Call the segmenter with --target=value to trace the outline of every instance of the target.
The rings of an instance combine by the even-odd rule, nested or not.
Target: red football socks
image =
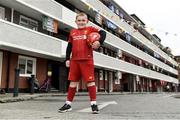
[[[96,86],[89,86],[88,89],[91,102],[92,101],[96,101]]]
[[[75,88],[69,87],[68,90],[67,101],[71,101],[72,102],[76,92],[76,86]]]

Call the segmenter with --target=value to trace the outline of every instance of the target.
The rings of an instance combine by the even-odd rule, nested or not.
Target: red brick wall
[[[11,54],[10,58],[10,62],[9,69],[10,67],[9,78],[9,88],[13,88],[14,86],[14,82],[15,70],[16,66],[17,68],[18,55],[16,54]],[[21,87],[22,83],[23,85],[24,83],[25,82],[21,83],[23,80],[20,79],[19,84],[20,82],[19,87]]]
[[[47,60],[45,59],[37,58],[36,63],[37,61],[36,66],[36,72],[37,78],[39,81],[41,85],[46,78],[47,72]],[[13,70],[17,67],[18,59],[18,54],[12,53],[11,52],[10,59],[10,64],[9,68],[10,66],[9,79],[9,88],[14,88],[15,71]],[[8,60],[8,52],[4,51],[3,54],[3,61],[2,78],[2,88],[6,88],[7,84],[7,76],[8,72],[7,74]],[[19,83],[19,87],[20,89],[27,88],[28,88],[28,82],[26,77],[20,77]]]
[[[3,58],[2,71],[2,85],[1,83],[2,88],[6,88],[6,84],[7,86],[6,82],[7,74],[6,75],[7,71],[7,63],[8,65],[7,60],[8,56],[7,52],[3,51]]]
[[[36,68],[36,72],[37,78],[39,80],[40,86],[46,78],[47,76],[47,60],[45,59],[37,58]]]
[[[121,84],[115,84],[113,81],[113,91],[120,91],[121,89]]]
[[[104,90],[104,80],[99,80],[99,88],[97,89],[101,90],[99,91]]]

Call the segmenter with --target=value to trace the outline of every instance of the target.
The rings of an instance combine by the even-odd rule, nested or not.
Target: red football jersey
[[[90,47],[87,43],[87,36],[92,32],[98,32],[98,29],[95,28],[90,26],[91,27],[87,27],[80,29],[73,29],[71,30],[68,42],[71,42],[72,44],[72,60],[85,60],[92,59],[93,57],[93,51],[92,47]]]

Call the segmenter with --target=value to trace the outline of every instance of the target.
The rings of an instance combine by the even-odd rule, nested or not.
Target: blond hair
[[[86,16],[88,18],[86,13],[82,12],[81,12],[76,15],[76,19],[80,16]]]

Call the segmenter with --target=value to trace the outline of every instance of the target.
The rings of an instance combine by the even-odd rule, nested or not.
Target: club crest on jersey
[[[89,76],[89,80],[92,80],[94,78],[91,76]]]
[[[88,34],[88,30],[84,30],[84,33],[82,34]]]

